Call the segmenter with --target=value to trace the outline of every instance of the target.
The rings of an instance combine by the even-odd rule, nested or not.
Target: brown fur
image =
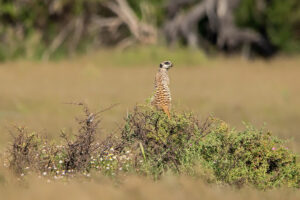
[[[164,111],[168,116],[170,119],[171,100],[171,95],[169,87],[169,79],[167,71],[167,69],[160,68],[156,75],[155,80],[155,91],[154,98],[152,102],[152,106],[153,105],[158,109],[160,109]]]

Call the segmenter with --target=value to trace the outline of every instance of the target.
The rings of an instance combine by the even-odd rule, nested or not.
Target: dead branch
[[[180,7],[183,5],[190,5],[195,2],[191,0],[175,0],[170,2],[167,8],[169,18],[164,27],[164,32],[168,43],[171,45],[182,39],[186,41],[188,46],[195,47],[201,46],[200,42],[201,36],[198,31],[198,23],[207,16],[210,35],[217,35],[216,44],[219,49],[224,50],[232,51],[245,45],[255,45],[267,54],[270,53],[271,49],[269,44],[263,36],[253,30],[240,28],[235,24],[234,13],[235,9],[239,6],[241,0],[204,0],[194,5],[186,12],[180,12]]]
[[[137,16],[135,14],[128,4],[126,0],[116,0],[112,1],[108,1],[105,5],[126,25],[134,37],[138,42],[147,44],[151,43],[155,43],[157,38],[157,33],[156,29],[152,26],[148,24],[146,24],[138,20]]]
[[[50,56],[66,39],[68,35],[73,28],[74,24],[74,21],[71,21],[66,25],[64,29],[62,29],[60,33],[56,36],[50,45],[50,46],[44,53],[42,57],[43,60],[48,60]]]

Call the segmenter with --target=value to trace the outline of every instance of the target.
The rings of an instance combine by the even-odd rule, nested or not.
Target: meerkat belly
[[[170,90],[168,86],[169,85],[162,84],[158,84],[157,87],[155,97],[155,104],[159,106],[169,106],[169,105],[171,101],[171,97]]]
[[[155,91],[154,98],[152,102],[152,105],[154,105],[158,108],[163,108],[161,109],[168,107],[166,108],[170,109],[171,100],[171,96],[169,86],[169,79],[166,70],[162,69],[161,68],[157,74],[156,73],[155,84]]]

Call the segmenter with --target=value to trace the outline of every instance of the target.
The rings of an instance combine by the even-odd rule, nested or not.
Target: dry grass
[[[260,191],[249,188],[245,188],[240,190],[236,190],[232,188],[208,185],[198,180],[194,180],[187,177],[179,177],[167,176],[158,182],[154,182],[145,178],[133,177],[129,177],[123,180],[121,185],[117,185],[112,181],[104,177],[98,176],[89,181],[82,179],[77,179],[67,184],[64,182],[57,182],[41,180],[33,177],[29,177],[24,186],[16,182],[10,182],[5,184],[1,183],[0,186],[0,192],[1,198],[6,199],[38,200],[40,199],[51,200],[55,199],[78,200],[86,199],[90,200],[97,199],[105,199],[109,200],[126,199],[130,200],[135,199],[137,200],[142,199],[164,199],[168,200],[199,199],[208,199],[212,200],[216,199],[229,200],[247,199],[252,200],[265,199],[265,200],[298,199],[300,194],[299,190],[283,189],[272,190],[265,192]]]
[[[142,102],[152,94],[154,75],[157,69],[156,60],[147,62],[144,67],[140,67],[141,62],[134,63],[132,67],[122,68],[120,64],[116,64],[113,56],[99,54],[55,63],[21,62],[0,64],[0,149],[6,147],[11,138],[8,132],[12,124],[18,124],[25,125],[33,129],[41,130],[49,138],[59,138],[61,129],[71,132],[76,130],[76,122],[72,119],[79,113],[80,109],[63,103],[84,101],[94,110],[100,110],[115,103],[121,104],[104,113],[101,126],[103,134],[113,133],[117,129],[128,109],[132,108],[137,103]],[[294,138],[293,149],[300,153],[300,138],[299,134],[300,126],[300,75],[299,58],[286,58],[282,57],[271,61],[262,61],[248,62],[235,57],[231,59],[221,58],[211,61],[205,60],[201,62],[186,65],[182,62],[170,71],[173,103],[177,107],[192,110],[204,118],[211,113],[239,129],[242,121],[248,121],[257,126],[261,126],[266,122],[269,129],[282,138]],[[84,184],[77,181],[67,185],[60,183],[53,183],[47,184],[33,178],[29,181],[27,190],[20,186],[14,186],[12,181],[6,180],[7,184],[1,184],[2,176],[11,177],[0,170],[0,192],[4,199],[53,199],[63,196],[64,199],[95,199],[100,196],[106,199],[153,199],[157,197],[168,199],[183,199],[187,197],[191,199],[205,198],[210,199],[239,199],[243,198],[252,199],[296,199],[300,191],[283,190],[264,193],[247,189],[240,191],[234,191],[229,188],[220,188],[208,186],[198,181],[183,177],[167,177],[158,183],[143,179],[133,177],[129,177],[121,187],[115,187],[109,180],[99,177],[92,181]]]
[[[1,64],[0,69],[0,138],[2,147],[10,138],[7,130],[12,123],[23,124],[33,129],[42,130],[50,138],[58,138],[61,129],[75,129],[73,117],[79,113],[79,108],[63,103],[84,101],[94,110],[99,110],[115,103],[120,103],[120,105],[105,113],[102,122],[103,132],[114,132],[116,126],[126,114],[127,110],[132,108],[137,102],[142,102],[153,93],[153,77],[158,67],[152,64],[146,64],[146,67],[138,67],[126,68],[101,66],[101,62],[93,62],[86,58],[82,58],[71,62],[47,63],[37,63],[25,62]],[[265,121],[268,127],[274,132],[286,138],[294,137],[296,142],[300,142],[300,138],[298,134],[300,117],[300,81],[298,77],[300,73],[299,63],[300,59],[281,58],[273,61],[264,61],[248,62],[237,59],[220,59],[193,67],[176,65],[170,72],[171,80],[171,89],[173,96],[173,105],[192,110],[204,117],[209,113],[213,113],[233,126],[240,127],[242,121],[249,121],[260,127]]]

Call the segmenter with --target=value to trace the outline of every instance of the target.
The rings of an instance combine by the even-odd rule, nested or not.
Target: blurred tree
[[[236,13],[236,20],[239,26],[244,27],[250,27],[258,31],[271,41],[271,43],[277,47],[277,49],[289,52],[296,51],[300,51],[300,0],[287,0],[283,1],[279,0],[243,0]]]
[[[24,57],[36,59],[47,59],[55,57],[61,57],[90,49],[100,48],[106,46],[120,47],[124,48],[135,43],[156,43],[158,29],[165,36],[168,41],[180,43],[182,41],[191,46],[208,49],[213,46],[222,51],[241,50],[246,45],[255,46],[263,52],[268,52],[273,45],[277,50],[289,52],[300,51],[300,0],[294,0],[181,0],[0,0],[0,60],[13,59]]]
[[[169,1],[168,8],[168,20],[165,25],[165,34],[170,45],[176,43],[182,39],[185,41],[188,46],[195,48],[200,46],[207,48],[205,44],[210,43],[216,46],[220,50],[225,51],[230,53],[238,51],[239,52],[244,49],[250,49],[247,47],[255,46],[265,55],[270,55],[272,52],[270,45],[266,39],[258,32],[245,27],[243,28],[237,26],[234,17],[234,13],[237,7],[239,7],[241,0],[205,0],[201,1],[189,0],[175,0]],[[251,51],[247,51],[243,50],[244,54],[247,58],[251,55]],[[189,6],[188,11],[183,12],[182,6]],[[210,38],[214,35],[214,39]]]

